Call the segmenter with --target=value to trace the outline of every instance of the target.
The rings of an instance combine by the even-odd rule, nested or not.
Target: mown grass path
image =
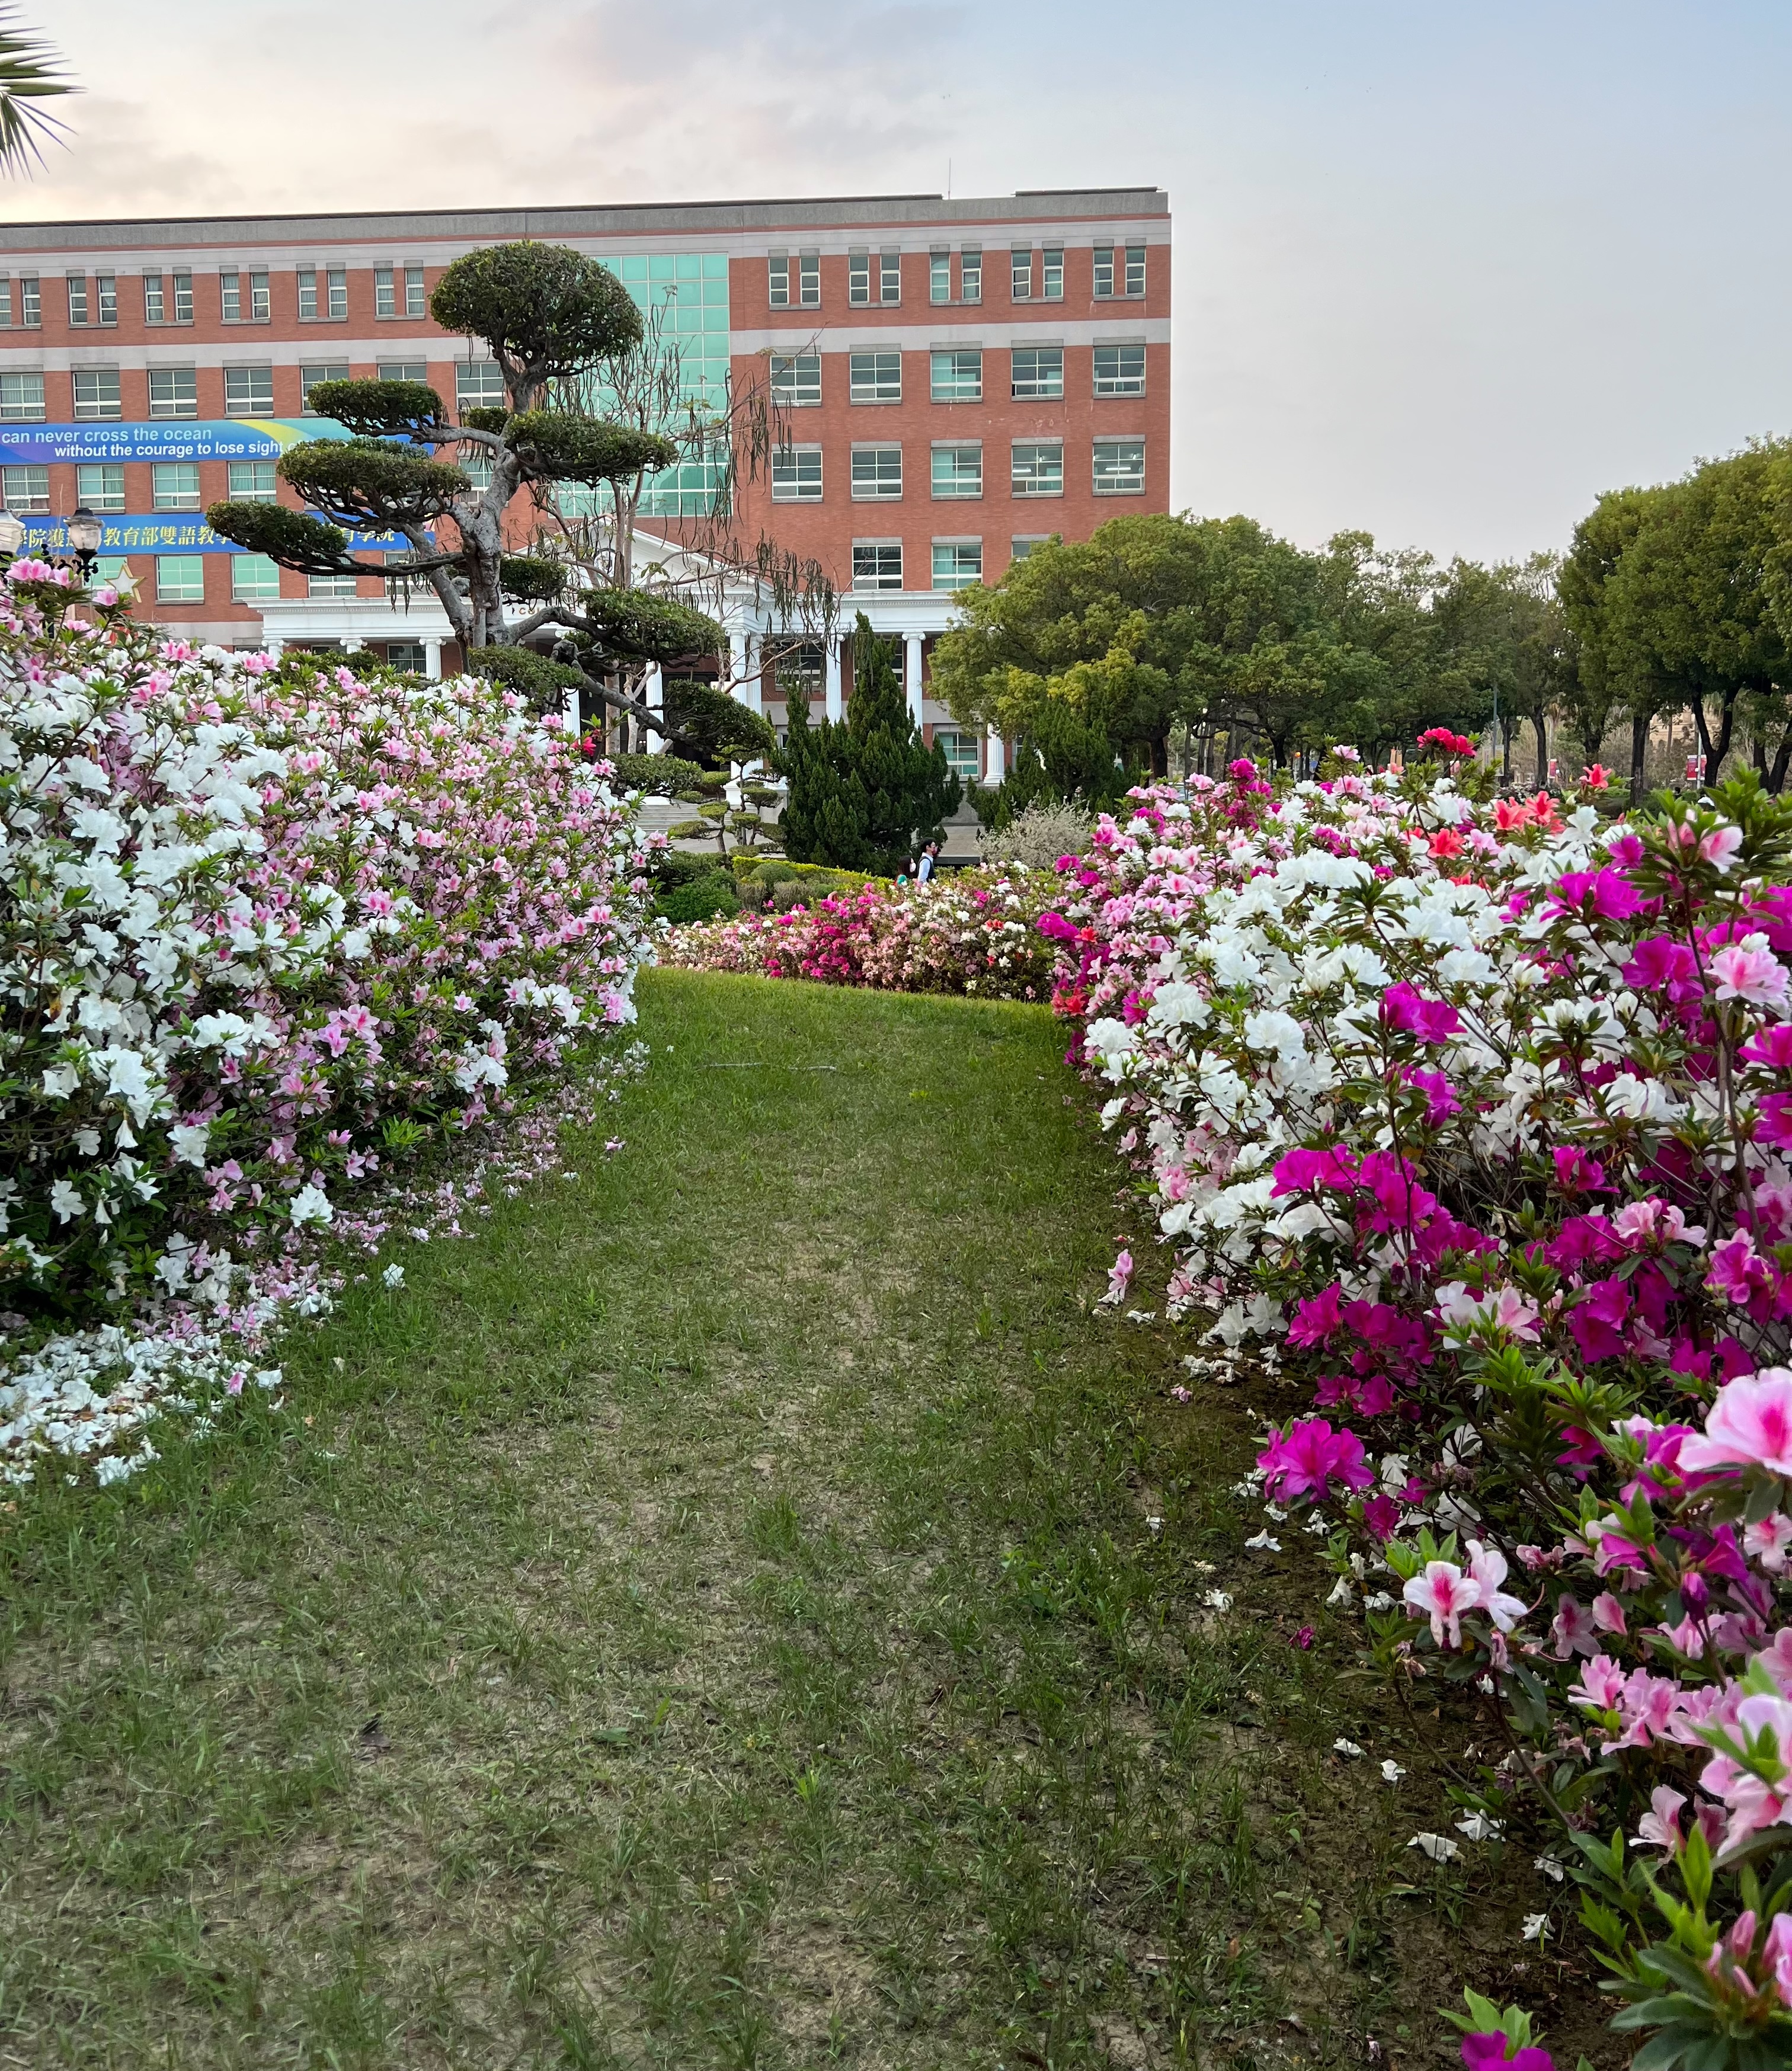
[[[478,1241],[415,1248],[402,1290],[364,1286],[289,1353],[289,1406],[169,1460],[128,1494],[28,1498],[0,1536],[7,1634],[0,1730],[0,2064],[140,2066],[974,2066],[1362,2059],[1381,1930],[1348,1891],[1387,1884],[1406,1831],[1341,1825],[1323,1671],[1286,1641],[1306,1597],[1274,1594],[1249,1622],[1199,1610],[1208,1559],[1238,1565],[1239,1422],[1166,1405],[1175,1347],[1154,1331],[1088,1312],[1113,1252],[1116,1177],[1043,1011],[663,974],[642,987],[652,1071],[612,1112],[625,1150],[501,1205]]]

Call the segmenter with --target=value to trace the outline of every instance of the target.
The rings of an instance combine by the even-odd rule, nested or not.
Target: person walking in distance
[[[924,845],[917,870],[917,883],[925,883],[932,880],[935,873],[936,859],[940,850],[941,843],[937,840],[931,840]]]

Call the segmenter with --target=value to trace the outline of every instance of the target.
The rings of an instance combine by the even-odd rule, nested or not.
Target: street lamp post
[[[84,584],[98,556],[103,538],[103,523],[98,515],[85,505],[78,506],[68,520],[66,529],[69,546]]]

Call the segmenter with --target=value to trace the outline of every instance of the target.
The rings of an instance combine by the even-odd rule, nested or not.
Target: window
[[[852,352],[849,356],[850,400],[854,404],[900,403],[901,398],[901,362],[900,352]]]
[[[241,553],[232,556],[232,598],[237,602],[256,602],[277,599],[280,594],[279,566],[269,557],[260,554]]]
[[[240,274],[236,269],[221,270],[219,275],[222,320],[228,322],[240,322],[242,318]]]
[[[933,351],[931,355],[931,400],[936,403],[980,402],[982,398],[982,354],[980,349]]]
[[[68,322],[71,326],[85,326],[88,321],[88,292],[85,275],[71,274],[67,278],[68,307]]]
[[[1033,256],[1031,247],[1016,247],[1012,250],[1011,261],[1011,299],[1018,301],[1032,299]]]
[[[771,396],[774,404],[794,407],[818,405],[822,400],[822,363],[818,353],[789,356],[772,355],[770,365]]]
[[[1126,247],[1125,254],[1124,293],[1129,297],[1142,297],[1146,293],[1146,248],[1142,245]]]
[[[233,416],[272,416],[273,408],[273,371],[272,365],[224,368],[225,415]]]
[[[156,594],[158,603],[203,603],[204,600],[204,556],[190,556],[163,555],[156,557]]]
[[[900,254],[897,250],[884,250],[880,253],[880,301],[885,306],[899,305],[901,297]]]
[[[22,275],[19,279],[19,322],[23,327],[39,328],[42,322],[40,285],[37,276]]]
[[[228,471],[228,494],[231,501],[272,502],[277,500],[275,463],[270,461],[230,461]]]
[[[72,375],[73,412],[76,420],[117,420],[121,415],[119,371],[116,367],[76,368]]]
[[[478,362],[457,363],[456,369],[457,411],[464,415],[469,408],[482,407],[508,408],[502,367],[494,359]]]
[[[932,450],[932,492],[934,500],[980,499],[983,489],[982,445],[978,442],[935,445]]]
[[[420,265],[405,267],[404,273],[405,314],[408,318],[421,318],[426,314],[424,269]]]
[[[76,468],[76,502],[100,514],[122,514],[125,509],[125,468],[120,463],[85,463]]]
[[[0,420],[20,421],[43,420],[45,414],[43,377],[41,372],[0,371]]]
[[[979,747],[976,735],[951,729],[935,729],[934,743],[942,748],[949,769],[962,781],[976,782],[981,772]]]
[[[1011,559],[1015,561],[1025,560],[1036,548],[1050,543],[1051,535],[1015,535],[1011,540]]]
[[[849,252],[849,305],[866,306],[871,302],[871,256],[867,251]]]
[[[271,296],[269,276],[266,272],[256,271],[250,274],[250,319],[259,323],[271,321]]]
[[[376,370],[379,379],[428,384],[428,369],[426,362],[378,362]]]
[[[330,320],[344,320],[347,315],[347,296],[346,269],[338,267],[326,269],[327,314]]]
[[[933,588],[937,591],[953,591],[981,580],[982,570],[982,541],[936,541],[932,544]]]
[[[810,253],[798,255],[798,306],[806,308],[818,307],[821,301],[818,254]]]
[[[157,511],[197,511],[201,506],[199,468],[195,462],[157,463],[152,469],[153,506]]]
[[[982,260],[981,248],[968,247],[962,250],[960,260],[960,300],[967,304],[980,302],[982,292]]]
[[[1097,244],[1093,248],[1093,293],[1097,298],[1111,297],[1114,293],[1114,249],[1111,244]]]
[[[389,666],[420,675],[425,674],[427,668],[427,654],[424,643],[418,642],[388,642],[386,646],[386,660]]]
[[[196,375],[194,367],[151,367],[149,371],[150,416],[153,418],[194,418],[197,416]]]
[[[317,269],[314,266],[303,266],[297,269],[298,314],[301,319],[315,319],[318,314]]]
[[[96,581],[116,583],[129,576],[129,557],[120,556],[100,556],[95,563],[93,574]]]
[[[1047,246],[1042,252],[1042,299],[1048,301],[1062,301],[1064,291],[1064,253],[1061,247]]]
[[[97,321],[103,326],[116,326],[117,321],[117,302],[116,276],[111,273],[101,273],[96,276],[95,286],[97,306]]]
[[[818,445],[787,445],[774,448],[772,455],[772,500],[776,502],[821,500],[822,494],[822,449]]]
[[[1063,449],[1062,441],[1016,441],[1012,447],[1011,490],[1015,496],[1059,496],[1064,493]]]
[[[0,472],[0,494],[3,494],[5,507],[16,515],[47,514],[50,511],[49,471],[47,465],[8,466]]]
[[[1144,440],[1125,438],[1096,440],[1093,449],[1093,490],[1097,494],[1142,494],[1144,488]]]
[[[929,253],[929,299],[932,303],[942,304],[950,301],[950,252],[945,248],[936,248]]]
[[[190,271],[175,271],[172,276],[174,320],[178,323],[191,323],[194,320],[192,277]]]
[[[397,307],[394,269],[391,265],[379,265],[374,269],[376,318],[391,318],[397,316]]]
[[[311,390],[324,382],[345,380],[350,378],[350,366],[346,363],[301,363],[300,369],[301,391],[301,414],[316,414],[311,400]]]
[[[13,303],[12,283],[10,276],[0,274],[0,325],[10,328],[13,318]]]
[[[143,278],[146,323],[159,324],[166,321],[166,305],[163,275],[159,272],[145,273]]]
[[[1063,350],[1060,347],[1015,347],[1011,353],[1011,396],[1015,400],[1060,399],[1064,393],[1063,373]]]
[[[1138,396],[1145,392],[1145,347],[1142,343],[1117,345],[1097,345],[1093,349],[1093,392],[1096,396]]]
[[[903,585],[902,547],[900,542],[855,542],[852,549],[852,587],[857,590],[900,590]]]
[[[769,301],[773,308],[785,308],[790,306],[789,281],[789,261],[787,255],[776,254],[769,259]]]
[[[851,454],[851,496],[854,500],[892,500],[900,498],[902,493],[901,446],[900,445],[854,446]]]
[[[356,577],[350,574],[311,575],[307,577],[307,594],[311,599],[341,601],[353,599],[356,595]]]

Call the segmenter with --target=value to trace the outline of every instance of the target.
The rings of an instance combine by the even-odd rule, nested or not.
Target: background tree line
[[[1380,547],[1367,533],[1341,533],[1314,552],[1282,540],[1253,520],[1143,515],[1113,520],[1080,544],[1053,541],[1012,566],[997,584],[963,593],[960,621],[935,647],[933,685],[962,724],[993,725],[1018,745],[1012,772],[987,810],[1004,819],[1033,798],[1109,799],[1140,777],[1182,765],[1212,768],[1244,752],[1284,765],[1333,741],[1350,741],[1378,761],[1433,725],[1479,732],[1498,722],[1495,743],[1507,774],[1540,786],[1548,780],[1552,724],[1589,761],[1613,724],[1630,722],[1632,784],[1640,788],[1651,727],[1675,712],[1690,712],[1713,781],[1726,756],[1745,745],[1772,789],[1782,788],[1792,754],[1792,442],[1759,442],[1662,487],[1610,492],[1577,527],[1569,552],[1491,565]]]

